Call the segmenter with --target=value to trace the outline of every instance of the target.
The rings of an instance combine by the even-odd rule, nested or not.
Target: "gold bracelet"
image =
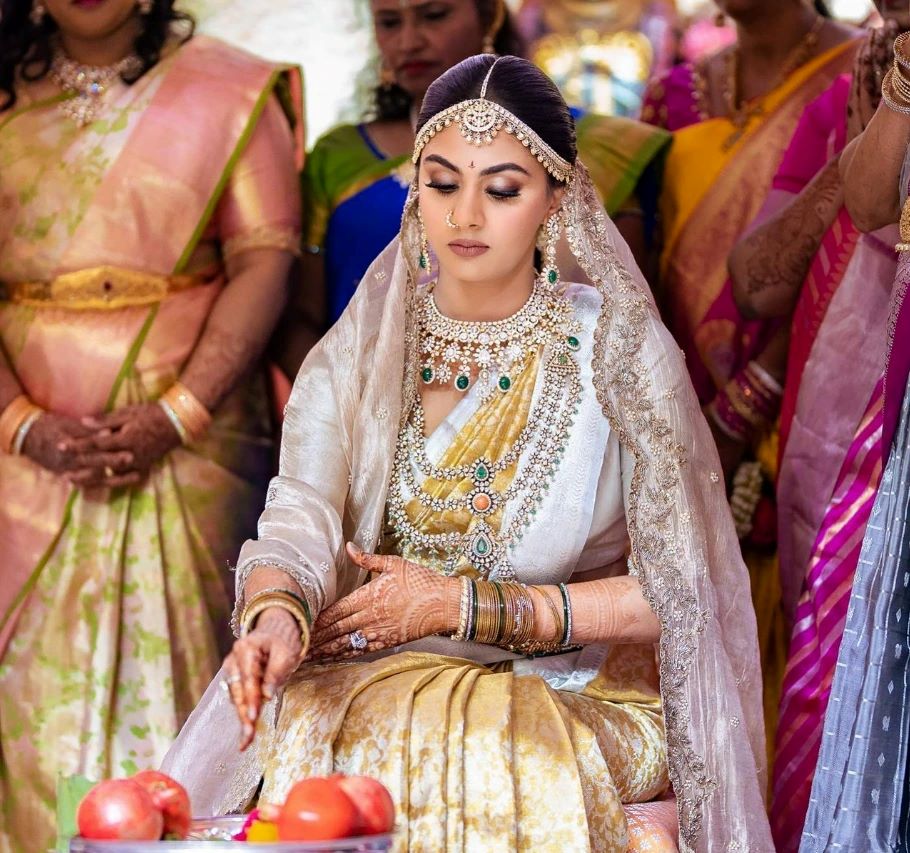
[[[264,611],[274,607],[282,609],[291,614],[299,624],[301,632],[301,648],[300,659],[304,657],[309,647],[311,617],[307,603],[301,598],[289,590],[279,589],[266,589],[255,594],[245,605],[240,618],[240,636],[244,637],[248,635],[255,625],[256,620]]]
[[[462,589],[460,601],[460,611],[459,626],[457,631],[452,637],[452,639],[463,642],[468,639],[470,628],[471,614],[473,605],[472,598],[472,590],[471,579],[466,575],[462,575],[460,579]]]
[[[9,403],[0,415],[0,451],[13,455],[19,455],[28,431],[45,411],[35,404],[25,395],[19,395]]]
[[[162,395],[158,402],[180,435],[182,442],[186,445],[199,441],[210,428],[212,421],[211,415],[205,407],[186,386],[177,381]]]

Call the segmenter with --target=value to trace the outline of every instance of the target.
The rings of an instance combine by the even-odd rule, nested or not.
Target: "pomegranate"
[[[365,776],[343,776],[338,779],[338,784],[354,803],[358,817],[354,831],[354,835],[370,835],[391,832],[394,827],[395,817],[395,807],[391,795],[386,787],[376,779]]]
[[[129,779],[115,779],[101,782],[90,790],[80,803],[77,813],[77,827],[82,838],[97,840],[157,840],[161,839],[164,822],[162,814],[156,807],[151,795],[138,783]]]
[[[134,775],[132,779],[148,791],[157,807],[162,814],[164,822],[163,830],[165,837],[180,840],[186,839],[191,821],[190,799],[184,787],[179,783],[167,775],[154,770],[144,770]]]

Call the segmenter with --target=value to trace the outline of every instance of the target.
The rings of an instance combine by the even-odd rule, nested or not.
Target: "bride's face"
[[[48,13],[55,21],[62,33],[76,38],[92,40],[103,40],[118,31],[138,15],[135,0],[44,0]]]
[[[559,209],[563,188],[553,188],[543,167],[522,143],[504,131],[500,131],[491,144],[475,146],[463,138],[458,125],[453,124],[430,140],[423,150],[419,170],[419,207],[429,242],[437,257],[442,272],[464,282],[494,283],[531,269],[538,231],[547,218]]]

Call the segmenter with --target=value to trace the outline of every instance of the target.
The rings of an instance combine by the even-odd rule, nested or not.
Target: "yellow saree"
[[[294,181],[293,142],[286,118],[272,95],[282,71],[209,39],[198,38],[173,51],[133,86],[117,84],[101,118],[82,130],[59,115],[60,97],[46,80],[23,86],[16,109],[0,116],[0,337],[3,354],[28,396],[49,411],[77,418],[157,398],[180,373],[225,282],[220,258],[247,247],[288,247],[299,229],[296,204],[267,202],[275,194],[253,162],[286,162]],[[32,853],[53,843],[56,777],[76,773],[98,778],[156,765],[219,665],[231,603],[227,562],[254,526],[272,461],[271,423],[264,384],[258,376],[236,390],[216,413],[212,429],[203,442],[171,452],[136,489],[78,491],[25,457],[0,455],[0,539],[4,547],[3,583],[0,587],[0,852]],[[239,198],[254,202],[241,216]]]

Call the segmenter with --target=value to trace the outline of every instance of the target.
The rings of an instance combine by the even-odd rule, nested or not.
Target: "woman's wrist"
[[[302,657],[306,651],[303,647],[300,627],[297,621],[291,613],[280,607],[270,607],[262,612],[257,618],[254,628],[262,630],[279,637],[287,643],[293,653]]]

